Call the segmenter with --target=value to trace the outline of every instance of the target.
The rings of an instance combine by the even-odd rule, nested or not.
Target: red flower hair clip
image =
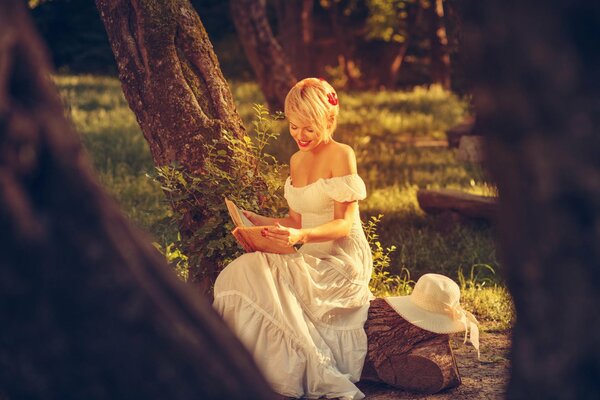
[[[328,101],[332,106],[338,105],[339,102],[337,96],[335,95],[337,94],[333,92],[327,94]]]

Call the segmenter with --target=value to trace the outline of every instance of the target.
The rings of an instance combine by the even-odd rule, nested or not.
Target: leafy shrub
[[[182,249],[177,248],[175,243],[171,243],[167,245],[163,246],[156,242],[153,242],[153,244],[157,250],[161,252],[165,257],[167,262],[173,269],[179,278],[184,281],[188,280],[189,273],[189,268],[188,257],[180,250]],[[178,239],[180,240],[180,236]]]
[[[240,138],[224,130],[220,138],[204,144],[204,152],[205,156],[202,173],[192,173],[177,165],[156,167],[154,178],[161,185],[169,202],[175,205],[174,221],[179,221],[188,210],[200,207],[205,211],[203,225],[189,237],[180,238],[173,246],[180,249],[195,249],[187,254],[189,267],[195,271],[188,271],[188,276],[193,276],[201,279],[206,273],[215,272],[198,269],[201,260],[209,260],[219,270],[243,252],[230,232],[234,228],[223,199],[228,198],[241,208],[254,211],[261,214],[276,215],[285,211],[282,193],[282,175],[286,166],[264,151],[267,144],[279,135],[271,129],[271,124],[274,119],[281,119],[281,113],[271,116],[263,105],[254,105],[256,118],[253,124],[253,137],[246,134]]]
[[[369,284],[371,291],[376,297],[380,297],[410,294],[412,290],[411,283],[415,283],[410,278],[409,269],[403,268],[399,275],[392,275],[389,270],[391,258],[390,254],[396,250],[396,246],[393,245],[384,249],[380,242],[378,241],[377,226],[383,216],[380,214],[377,216],[373,216],[363,224],[363,228],[371,249],[373,258],[373,269],[370,284]]]

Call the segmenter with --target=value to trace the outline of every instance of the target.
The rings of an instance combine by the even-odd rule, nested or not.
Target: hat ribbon
[[[452,305],[444,303],[427,301],[427,300],[421,297],[411,296],[410,300],[418,306],[428,311],[440,314],[445,314],[455,321],[460,321],[464,326],[465,332],[464,343],[468,342],[466,341],[468,336],[473,346],[477,351],[479,360],[480,356],[480,350],[479,335],[478,322],[472,313],[463,309],[459,303]]]
[[[460,321],[464,326],[465,331],[464,342],[465,344],[467,341],[467,335],[469,335],[469,338],[473,346],[477,351],[478,359],[480,359],[480,352],[479,335],[478,322],[472,313],[463,309],[459,304],[452,306],[445,304],[444,311],[451,316],[452,319]]]

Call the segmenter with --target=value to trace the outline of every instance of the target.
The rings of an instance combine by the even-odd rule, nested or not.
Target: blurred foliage
[[[31,12],[35,25],[49,49],[51,57],[56,68],[62,72],[81,72],[116,73],[116,67],[113,56],[104,27],[97,11],[94,1],[66,0],[35,0],[29,3],[32,8]]]
[[[407,39],[409,27],[407,23],[409,7],[419,6],[418,0],[367,0],[366,3],[369,10],[369,16],[367,19],[367,25],[368,31],[366,37],[368,39],[379,39],[388,42],[404,43]]]
[[[177,247],[177,243],[182,239],[179,235],[177,242],[173,242],[163,246],[157,242],[153,242],[153,244],[158,251],[159,251],[164,255],[167,262],[173,269],[179,278],[183,281],[187,281],[189,276],[189,258]]]
[[[408,11],[424,7],[430,3],[423,0],[322,0],[314,3],[312,20],[314,37],[311,63],[314,67],[313,74],[325,76],[340,88],[348,83],[349,73],[360,88],[389,85],[386,75],[394,48],[387,45],[402,42],[410,36],[411,40],[396,84],[411,86],[428,82],[428,71],[429,47],[426,18],[422,18],[415,24],[407,24]],[[86,72],[116,75],[116,66],[103,24],[93,1],[69,0],[28,0],[34,22],[48,48],[56,69],[61,73],[79,73]],[[254,74],[247,60],[231,19],[228,2],[219,0],[193,0],[192,4],[202,20],[219,60],[221,68],[225,76],[236,81],[253,79]],[[446,18],[452,55],[458,52],[457,40],[459,28],[458,17]],[[276,35],[278,29],[282,29],[274,11],[275,4],[284,5],[286,0],[267,1],[267,16]],[[332,17],[336,13],[346,44],[342,46],[332,27]],[[346,70],[339,62],[339,57],[342,53],[350,66]],[[445,0],[445,4],[454,4],[457,0]]]

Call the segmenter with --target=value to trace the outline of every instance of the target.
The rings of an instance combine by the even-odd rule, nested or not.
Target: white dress
[[[284,255],[260,252],[246,253],[229,264],[219,275],[214,286],[214,307],[250,352],[275,392],[292,397],[361,399],[365,396],[353,383],[359,381],[367,350],[367,340],[364,328],[370,301],[373,297],[368,287],[372,269],[372,255],[362,228],[358,208],[349,236],[332,241],[304,244],[297,253]],[[289,208],[301,214],[303,228],[314,227],[333,220],[334,200],[341,202],[365,199],[366,195],[365,183],[356,173],[344,176],[322,179],[303,187],[294,188],[289,177],[285,183],[284,192]]]

